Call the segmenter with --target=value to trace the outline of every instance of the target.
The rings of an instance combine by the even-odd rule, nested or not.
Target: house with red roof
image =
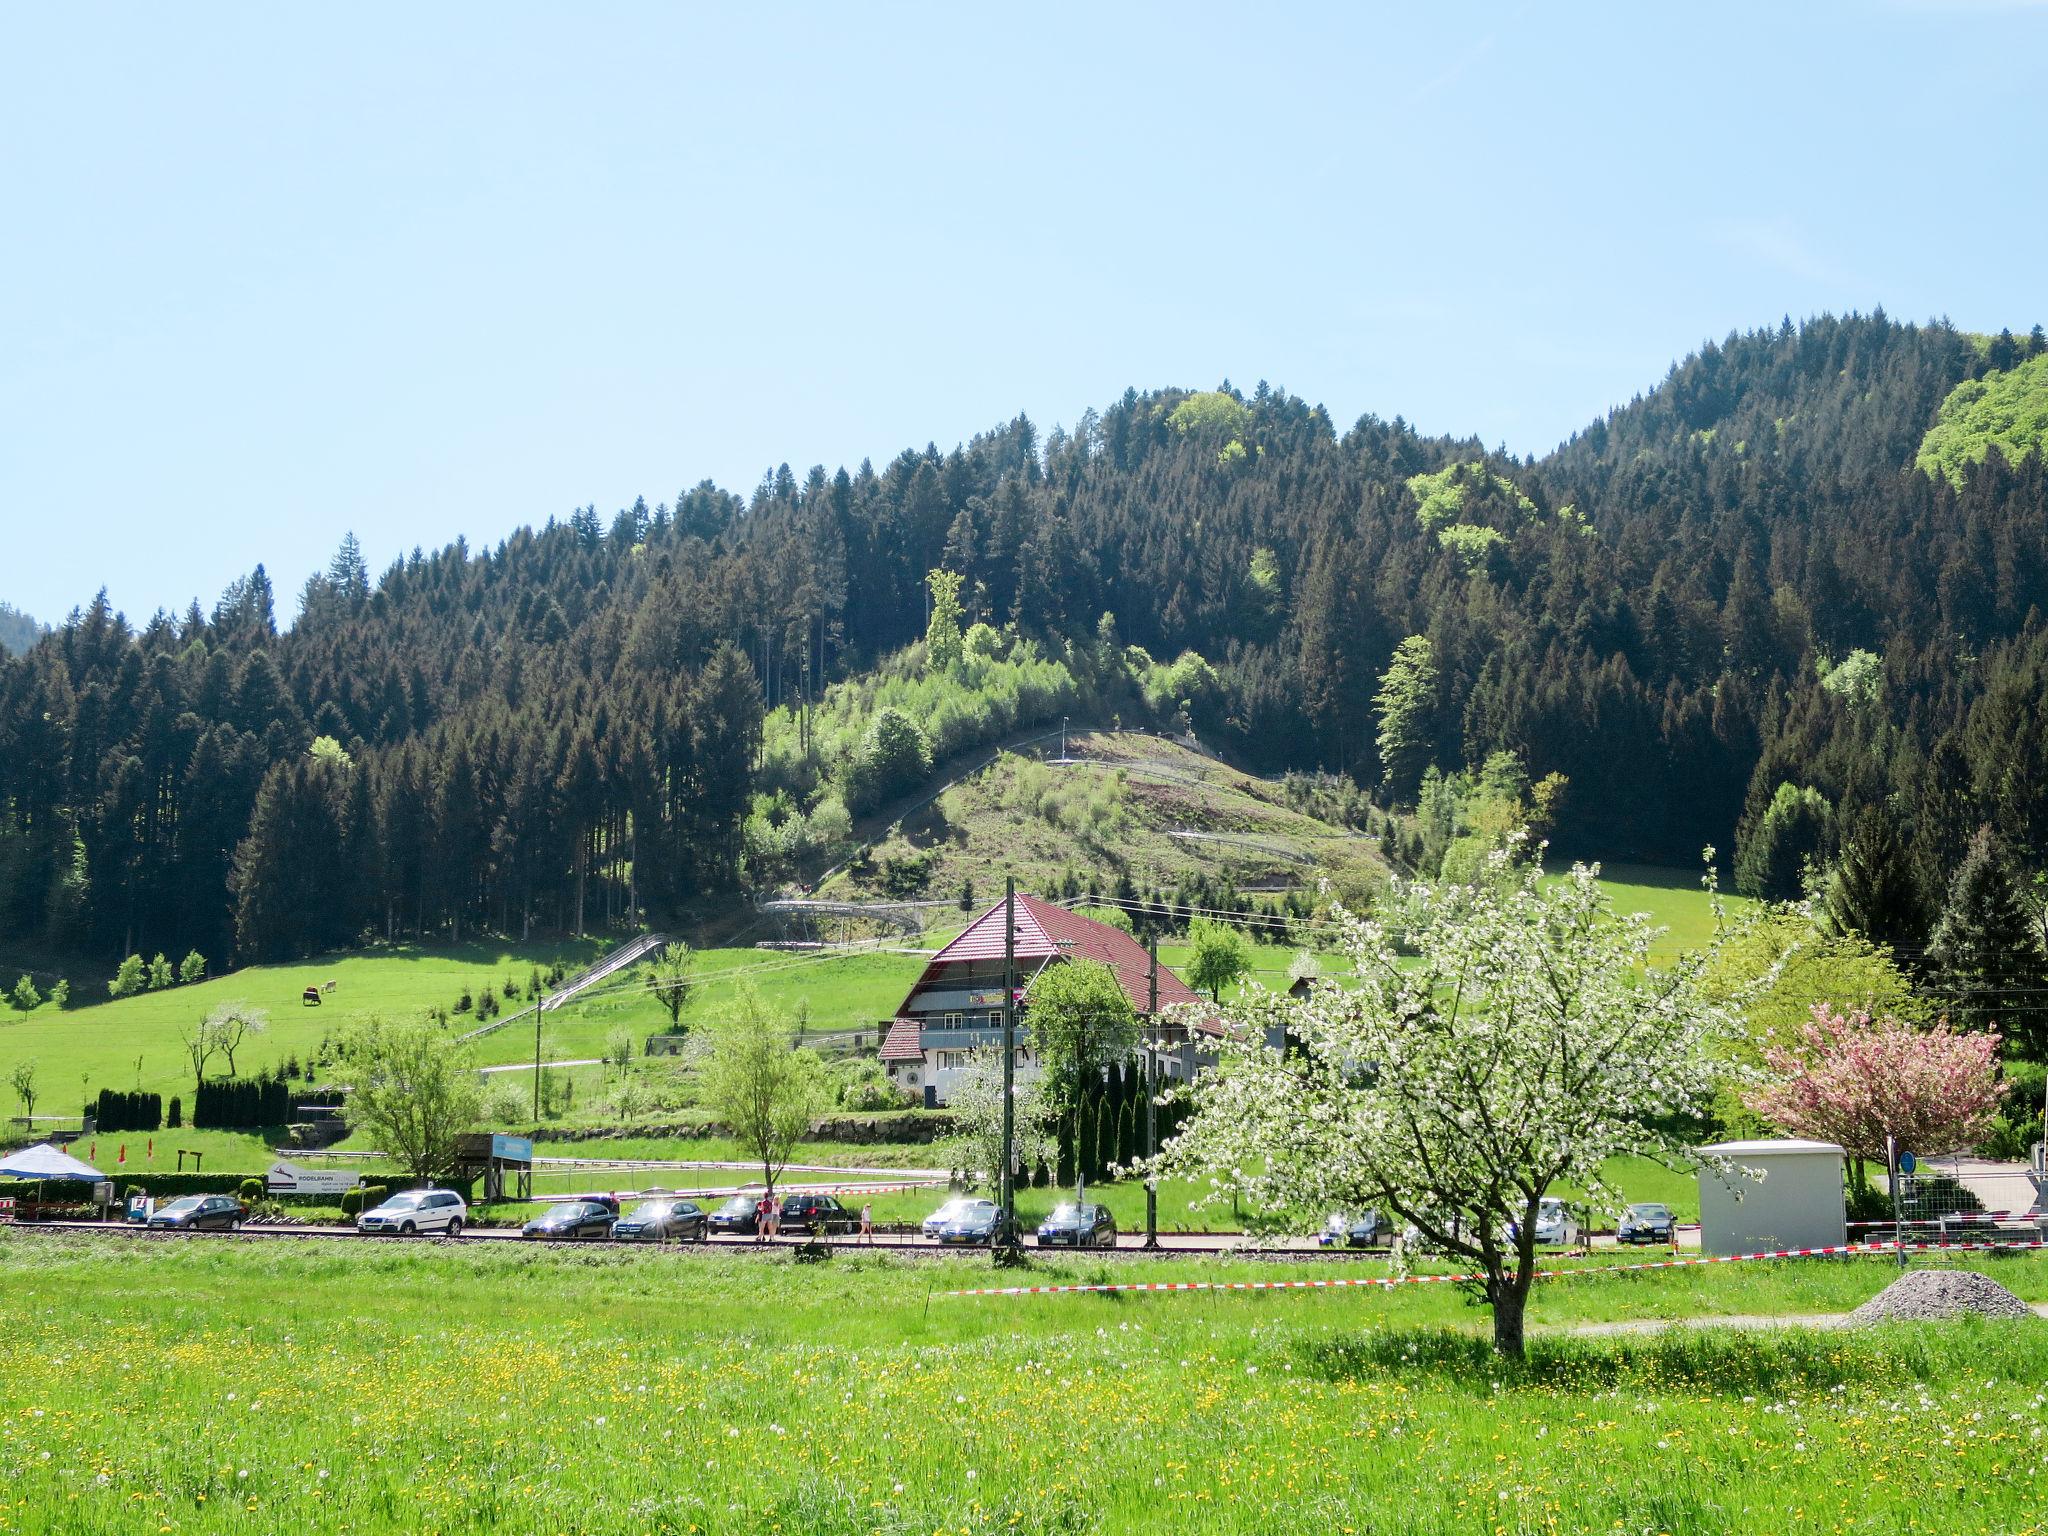
[[[1003,1035],[1005,907],[1000,900],[976,917],[964,932],[935,954],[896,1012],[880,1049],[880,1059],[891,1080],[932,1107],[945,1105],[950,1088],[977,1049],[1002,1046]],[[1019,1014],[1015,1069],[1021,1073],[1039,1070],[1028,1029],[1031,985],[1050,967],[1078,958],[1104,963],[1112,970],[1142,1019],[1151,1014],[1150,956],[1129,933],[1033,896],[1018,895],[1015,902],[1014,963]],[[1206,1019],[1189,1029],[1177,1023],[1144,1032],[1166,1042],[1159,1055],[1162,1076],[1189,1077],[1199,1067],[1199,1034],[1220,1032],[1222,1025]],[[1158,968],[1157,1005],[1160,1013],[1177,1005],[1200,1004],[1204,1001],[1167,967]]]

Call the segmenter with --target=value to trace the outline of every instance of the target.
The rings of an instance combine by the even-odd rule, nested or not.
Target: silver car
[[[358,1231],[368,1234],[383,1233],[409,1235],[438,1232],[451,1237],[458,1235],[466,1223],[467,1206],[458,1193],[442,1190],[414,1190],[392,1196],[379,1206],[358,1215],[356,1225]]]

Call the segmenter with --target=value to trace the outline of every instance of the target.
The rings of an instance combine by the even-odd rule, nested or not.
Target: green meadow
[[[2039,1529],[2048,1392],[2048,1326],[2037,1319],[1856,1331],[1676,1329],[1651,1336],[1576,1337],[1573,1325],[1686,1315],[1837,1313],[1876,1292],[1894,1272],[1862,1260],[1595,1276],[1539,1288],[1530,1360],[1510,1368],[1487,1354],[1481,1312],[1449,1288],[959,1297],[945,1291],[1018,1279],[1052,1283],[1131,1273],[1098,1260],[1055,1260],[1011,1276],[972,1259],[837,1258],[814,1266],[751,1253],[546,1250],[499,1244],[96,1239],[7,1232],[0,1245],[11,1322],[0,1338],[8,1412],[0,1431],[0,1531],[75,1536],[181,1533],[929,1533],[1540,1533],[2018,1532]],[[1300,1278],[1301,1269],[1192,1259],[1146,1267],[1146,1279]],[[1995,1272],[2023,1295],[2048,1296],[2048,1260],[2010,1259]],[[1314,1269],[1319,1278],[1382,1272],[1361,1262]]]

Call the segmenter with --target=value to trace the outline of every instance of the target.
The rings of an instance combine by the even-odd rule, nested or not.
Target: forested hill
[[[764,874],[755,826],[880,793],[874,748],[816,728],[927,627],[927,572],[962,576],[963,626],[975,630],[948,686],[903,692],[929,665],[921,649],[890,663],[904,696],[930,744],[1083,705],[1165,723],[1186,714],[1199,733],[1260,768],[1323,767],[1410,802],[1435,769],[1475,766],[1503,748],[1567,780],[1553,840],[1567,852],[1690,862],[1703,844],[1771,840],[1822,858],[1867,808],[1883,805],[1939,882],[1989,818],[2023,852],[2048,850],[2048,471],[2027,426],[2048,396],[2048,346],[2031,336],[1978,338],[1876,315],[1769,328],[1705,350],[1541,462],[1502,457],[1370,417],[1340,430],[1320,408],[1264,387],[1131,393],[1044,436],[1022,418],[950,452],[909,450],[881,468],[769,475],[750,498],[704,485],[603,518],[590,508],[489,549],[415,552],[373,580],[351,539],[283,631],[261,567],[207,611],[157,615],[139,630],[100,600],[0,670],[0,933],[117,956],[130,948],[252,957],[344,943],[360,934],[597,926],[632,906],[660,916]]]
[[[0,600],[0,654],[22,654],[32,647],[43,632],[42,626],[29,615]]]

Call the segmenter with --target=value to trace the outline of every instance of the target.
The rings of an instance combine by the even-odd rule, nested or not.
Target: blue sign
[[[1917,1169],[1917,1160],[1914,1154],[1909,1151],[1901,1151],[1898,1155],[1898,1169],[1903,1174],[1911,1174]]]
[[[491,1155],[494,1160],[531,1163],[533,1155],[533,1144],[531,1138],[502,1134],[493,1134],[491,1140]]]

